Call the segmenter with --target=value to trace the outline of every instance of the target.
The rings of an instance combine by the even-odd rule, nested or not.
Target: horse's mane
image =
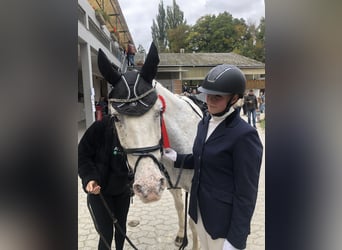
[[[193,111],[201,117],[205,114],[206,110],[206,105],[204,106],[202,101],[194,97],[195,98],[190,98],[186,96],[182,96],[177,94],[172,93],[171,91],[166,88],[160,83],[156,81],[155,82],[156,87],[158,94],[164,95],[167,99],[171,100],[179,106],[183,106],[185,102],[186,103],[191,107]]]

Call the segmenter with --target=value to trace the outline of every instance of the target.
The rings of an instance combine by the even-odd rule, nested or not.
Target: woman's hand
[[[95,180],[92,180],[88,182],[86,187],[86,191],[89,193],[94,194],[96,195],[100,193],[101,188],[97,183]]]
[[[177,152],[171,148],[165,148],[164,151],[164,156],[174,162],[176,161],[177,157]]]

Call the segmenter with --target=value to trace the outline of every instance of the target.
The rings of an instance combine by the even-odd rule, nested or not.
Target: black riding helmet
[[[234,94],[238,94],[241,99],[245,91],[246,83],[246,79],[242,71],[234,65],[223,64],[215,67],[211,69],[203,81],[202,86],[198,88],[199,91],[207,94],[218,95]]]

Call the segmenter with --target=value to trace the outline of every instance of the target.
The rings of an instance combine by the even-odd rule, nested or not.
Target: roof
[[[232,53],[159,53],[160,60],[159,67],[174,66],[215,66],[221,64],[230,64],[235,65],[241,68],[264,68],[266,64],[247,57],[239,55],[235,53],[231,52]]]

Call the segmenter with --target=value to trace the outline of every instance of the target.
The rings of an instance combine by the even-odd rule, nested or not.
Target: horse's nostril
[[[134,186],[134,190],[139,193],[142,193],[142,186],[138,184],[137,184],[135,185]]]

